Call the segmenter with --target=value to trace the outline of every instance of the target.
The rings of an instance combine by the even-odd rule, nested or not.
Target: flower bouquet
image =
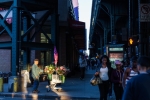
[[[49,80],[52,80],[52,75],[55,71],[55,66],[51,64],[50,65],[45,67],[45,71],[48,75]]]
[[[61,66],[56,68],[56,73],[60,76],[60,80],[62,81],[63,84],[65,81],[65,75],[67,74],[68,70],[65,66]]]
[[[65,75],[67,70],[65,66],[61,66],[56,68],[56,73],[59,75]]]

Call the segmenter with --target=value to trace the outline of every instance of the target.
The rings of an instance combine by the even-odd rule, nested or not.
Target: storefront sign
[[[109,48],[109,51],[123,51],[123,48]]]

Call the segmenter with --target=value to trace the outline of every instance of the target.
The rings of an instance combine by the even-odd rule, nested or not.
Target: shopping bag
[[[96,85],[103,83],[102,82],[101,78],[98,76],[93,76],[90,81],[91,85],[95,86]]]

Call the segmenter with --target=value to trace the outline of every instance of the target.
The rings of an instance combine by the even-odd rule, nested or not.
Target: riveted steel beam
[[[10,8],[8,10],[5,16],[4,15],[3,21],[6,20],[7,17],[12,10],[13,6],[13,3]]]
[[[0,14],[0,27],[2,25],[4,28],[5,29],[1,31],[0,33],[3,33],[4,30],[6,30],[8,33],[10,37],[12,37],[12,33],[9,27],[8,28],[8,23],[6,23],[6,19],[9,14],[11,11],[13,7],[13,3],[11,6],[4,17]]]
[[[42,31],[46,38],[50,41],[50,39],[47,34],[46,34],[42,28],[42,27],[46,21],[50,14],[49,10],[47,14],[46,12],[46,15],[42,21],[40,25],[39,26],[39,22],[38,24],[36,20],[34,20],[35,24],[37,24],[38,28],[37,27],[38,31],[37,29],[36,31],[32,36],[30,40],[30,41],[34,41],[33,40],[38,32],[41,31]]]
[[[0,0],[0,3],[9,2],[14,1],[12,0]]]
[[[12,62],[12,76],[16,76],[17,75],[17,71],[16,67],[19,68],[19,44],[18,40],[19,38],[18,37],[21,31],[20,30],[20,8],[19,8],[21,1],[19,0],[14,0],[13,6],[14,4],[13,11],[13,20],[12,24],[13,22],[12,27],[12,60],[11,58]]]
[[[28,48],[25,48],[23,51],[23,68],[21,69],[27,70],[27,66],[28,62],[27,63],[28,59],[28,55],[29,51],[28,53]],[[21,33],[25,34],[24,33],[27,29],[27,18],[25,17],[23,17],[23,32]],[[23,41],[27,41],[27,36],[25,36],[23,40]]]
[[[100,7],[109,17],[110,15],[101,5]]]
[[[11,41],[9,42],[0,42],[0,49],[8,48],[11,49],[12,45]]]
[[[54,1],[48,0],[43,1],[39,1],[35,0],[37,1],[33,0],[22,0],[23,3],[29,3],[29,4],[42,6],[46,8],[51,8],[55,6]],[[50,3],[54,5],[52,5],[50,7]]]
[[[0,34],[2,34],[5,30],[4,28],[1,32],[0,30]]]
[[[34,22],[34,24],[22,35],[22,39],[28,34],[30,33],[33,28],[36,28],[34,27],[39,25],[39,24],[42,20],[47,18],[47,15],[48,17],[51,13],[51,11],[47,11],[37,22],[36,20],[31,14],[30,12],[26,11],[27,13]]]
[[[34,48],[39,49],[37,48],[41,49],[50,50],[52,48],[53,48],[54,45],[53,44],[43,43],[29,42],[22,42],[22,46],[23,50],[25,48]]]
[[[0,13],[0,27],[2,25],[4,28],[8,33],[10,37],[12,37],[12,33],[9,27],[8,28],[8,23],[5,22],[4,19]]]
[[[105,28],[96,21],[96,23],[100,28],[104,29]]]
[[[104,45],[108,44],[107,43],[107,33],[108,33],[106,28],[104,28]]]

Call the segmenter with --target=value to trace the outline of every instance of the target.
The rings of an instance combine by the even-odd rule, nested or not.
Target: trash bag
[[[91,85],[95,86],[102,83],[102,81],[100,77],[98,76],[93,76],[90,81]]]

